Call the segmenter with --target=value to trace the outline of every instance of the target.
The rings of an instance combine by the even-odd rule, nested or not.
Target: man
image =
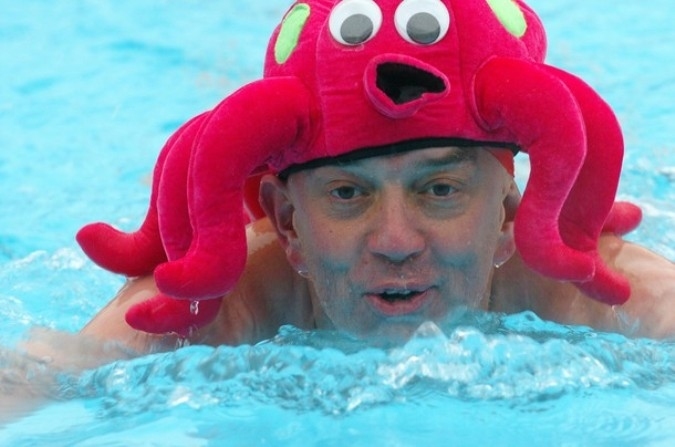
[[[607,233],[598,241],[602,228],[625,230],[632,224],[616,224],[611,214],[623,153],[623,137],[614,113],[592,88],[572,75],[544,64],[546,41],[542,21],[520,0],[499,2],[435,0],[429,2],[382,0],[305,0],[293,4],[270,40],[263,80],[242,87],[211,110],[187,122],[168,141],[158,160],[148,215],[138,232],[126,235],[102,223],[86,226],[77,239],[91,259],[108,269],[134,278],[154,272],[161,295],[150,278],[134,279],[82,332],[105,339],[115,339],[143,352],[157,344],[175,346],[175,336],[146,335],[130,327],[157,334],[176,332],[197,343],[250,343],[273,335],[283,323],[306,328],[333,328],[368,339],[403,341],[423,320],[444,321],[464,307],[509,312],[532,310],[544,318],[640,335],[665,336],[674,332],[666,310],[672,265]],[[272,171],[256,186],[267,218],[252,224],[245,233],[241,219],[242,190],[250,177],[262,168]],[[532,169],[522,202],[513,181],[513,149],[529,153]],[[603,303],[623,303],[633,293],[627,304],[614,308]]]
[[[675,265],[610,233],[602,236],[599,250],[607,264],[630,279],[632,294],[626,305],[612,307],[589,298],[571,284],[546,278],[529,269],[521,260],[513,240],[513,219],[520,197],[512,177],[488,150],[476,148],[440,147],[372,157],[341,164],[331,164],[294,173],[285,181],[271,175],[264,177],[261,186],[261,202],[268,217],[248,227],[249,259],[246,269],[236,288],[223,299],[216,321],[192,334],[190,343],[225,344],[252,343],[273,336],[282,324],[292,324],[304,329],[335,329],[373,340],[402,341],[425,320],[441,322],[467,308],[509,313],[531,310],[543,318],[567,324],[581,324],[635,336],[664,337],[675,335],[675,317],[671,308],[675,289]],[[81,333],[104,340],[114,340],[141,352],[176,345],[177,337],[150,335],[131,329],[124,321],[125,310],[157,293],[152,277],[131,280],[118,295]]]
[[[532,310],[543,318],[567,324],[580,324],[633,336],[668,337],[675,335],[675,316],[672,304],[675,294],[675,266],[670,262],[611,233],[602,236],[599,249],[607,264],[629,278],[633,294],[624,305],[613,307],[587,297],[572,284],[549,279],[534,272],[522,262],[514,244],[513,219],[521,197],[512,177],[487,148],[438,147],[367,158],[352,162],[326,165],[293,173],[286,180],[270,175],[263,177],[260,190],[261,202],[269,218],[252,223],[247,230],[249,249],[247,266],[235,289],[224,298],[215,321],[193,333],[187,340],[171,335],[155,335],[132,329],[125,321],[126,310],[158,293],[151,276],[129,280],[119,294],[77,335],[38,331],[22,347],[32,358],[47,359],[51,371],[77,371],[122,358],[173,349],[186,343],[212,345],[254,343],[274,336],[281,325],[291,324],[301,328],[338,330],[380,345],[403,342],[424,321],[443,323],[469,309],[508,313]],[[53,386],[51,374],[41,374],[8,390],[0,410],[0,421],[40,404],[43,395]],[[21,369],[26,360],[17,354],[12,368]]]

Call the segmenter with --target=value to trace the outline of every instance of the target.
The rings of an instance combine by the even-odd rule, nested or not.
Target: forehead
[[[318,175],[336,170],[340,170],[367,175],[374,175],[380,172],[394,173],[400,176],[411,175],[437,169],[478,169],[482,167],[488,168],[490,156],[485,150],[475,147],[466,148],[460,147],[439,147],[413,150],[401,153],[376,156],[354,160],[341,160],[312,169],[307,170],[309,175]]]

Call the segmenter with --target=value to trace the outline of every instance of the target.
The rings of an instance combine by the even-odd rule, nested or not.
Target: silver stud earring
[[[304,278],[309,278],[309,271],[303,268],[298,268],[297,271],[298,275]]]

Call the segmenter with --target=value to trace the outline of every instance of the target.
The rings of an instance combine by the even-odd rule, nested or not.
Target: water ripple
[[[181,405],[197,408],[213,406],[235,406],[252,401],[276,405],[282,408],[339,414],[392,402],[423,402],[430,396],[468,401],[500,401],[521,407],[581,394],[606,391],[621,392],[644,392],[675,385],[674,352],[670,343],[629,339],[611,334],[606,335],[585,330],[561,329],[565,336],[536,339],[523,333],[503,334],[499,330],[489,334],[476,327],[458,327],[447,333],[432,323],[428,323],[404,346],[387,350],[371,348],[333,334],[306,332],[286,327],[276,339],[254,346],[218,347],[191,346],[169,354],[160,354],[112,364],[71,379],[66,388],[84,397],[102,398],[106,410],[112,414],[138,413],[150,410],[160,412]],[[505,318],[507,324],[525,326],[533,318],[528,314]],[[326,346],[331,337],[344,349]],[[610,418],[608,424],[618,423]]]

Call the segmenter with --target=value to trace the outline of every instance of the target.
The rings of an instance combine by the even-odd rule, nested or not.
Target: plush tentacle
[[[592,280],[587,282],[575,283],[577,287],[589,296],[611,305],[621,304],[629,299],[631,290],[629,281],[624,277],[618,273],[610,269],[596,252],[596,272]],[[640,223],[642,216],[641,208],[629,202],[615,202],[602,229],[603,232],[610,232],[619,235],[625,234],[635,229]]]
[[[193,141],[186,141],[180,150],[174,149],[167,158],[158,195],[159,223],[165,248],[170,260],[180,259],[188,251],[193,235],[188,210],[187,196],[188,172],[187,168],[192,151]],[[134,328],[145,332],[161,334],[171,332],[187,338],[196,329],[210,323],[217,315],[222,301],[221,297],[197,302],[174,299],[167,295],[160,293],[144,303],[133,306],[126,313],[127,324]],[[263,172],[247,179],[248,200],[253,200],[253,194],[257,203],[260,178]],[[262,217],[253,213],[251,219]]]
[[[200,117],[196,117],[185,124],[169,138],[159,155],[153,174],[153,183],[149,206],[144,222],[137,231],[129,233],[120,231],[105,223],[96,223],[85,226],[77,233],[76,238],[83,250],[95,263],[109,271],[133,277],[146,275],[152,273],[156,266],[166,261],[167,257],[161,239],[158,218],[157,200],[167,158],[182,141],[189,140],[194,137],[193,133],[197,130]]]
[[[182,138],[164,159],[162,174],[157,193],[156,206],[160,231],[168,259],[179,259],[188,251],[193,235],[189,217],[187,198],[188,170],[189,162],[197,134],[190,131],[190,138]],[[217,316],[222,298],[205,300],[203,304],[184,300],[178,300],[159,292],[153,297],[139,304],[130,307],[125,315],[125,319],[128,325],[137,330],[157,334],[174,333],[184,337],[189,337],[192,331],[209,323]],[[207,113],[199,116],[192,128],[198,131],[208,115]]]
[[[629,202],[618,201],[615,202],[603,227],[603,232],[608,232],[620,235],[624,235],[636,229],[642,221],[642,211],[639,206]]]
[[[201,129],[192,154],[189,175],[188,197],[193,238],[187,254],[177,256],[155,270],[155,279],[162,294],[132,307],[127,314],[127,322],[133,327],[151,333],[175,332],[183,335],[212,321],[217,314],[223,295],[233,288],[242,273],[247,254],[244,211],[244,186],[250,173],[269,162],[274,155],[281,153],[307,136],[310,102],[309,96],[304,86],[293,78],[280,78],[250,84],[224,100],[212,111]],[[200,310],[196,313],[190,311],[197,301]],[[249,124],[237,127],[230,125],[234,121]],[[166,233],[161,234],[168,239],[174,236]],[[259,123],[269,123],[265,128]]]
[[[511,138],[529,154],[531,165],[530,177],[515,219],[515,236],[516,244],[523,259],[530,267],[546,276],[562,280],[587,281],[594,275],[596,262],[593,256],[568,244],[562,237],[559,223],[562,210],[582,168],[587,153],[585,126],[578,104],[567,86],[551,73],[528,61],[506,58],[492,58],[478,72],[474,81],[477,112],[489,129],[509,130]]]
[[[193,234],[190,220],[187,193],[190,159],[200,131],[209,117],[209,111],[193,119],[190,126],[175,143],[171,152],[166,158],[159,185],[156,201],[160,234],[168,261],[181,258],[187,251],[193,238]]]
[[[174,299],[161,293],[144,302],[131,307],[125,315],[126,322],[135,329],[150,333],[158,334],[175,333],[183,337],[189,337],[193,331],[210,323],[216,317],[221,305],[222,298],[206,300],[195,302]]]
[[[188,209],[187,192],[189,164],[193,148],[202,126],[209,116],[207,112],[190,121],[190,128],[184,132],[175,141],[171,150],[165,157],[156,195],[156,206],[159,230],[168,260],[180,259],[188,251],[193,235]],[[221,302],[220,298],[205,301],[203,305],[188,301],[178,300],[164,294],[160,293],[150,299],[140,304],[132,306],[125,315],[126,322],[135,329],[151,333],[161,334],[171,332],[186,337],[195,329],[211,322],[217,314]]]
[[[575,283],[579,288],[597,300],[611,304],[621,304],[628,300],[630,293],[630,285],[627,279],[617,273],[610,270],[600,256],[598,249],[599,237],[613,208],[621,170],[624,149],[623,138],[620,126],[612,110],[591,87],[575,76],[553,67],[544,67],[566,84],[578,102],[585,121],[588,150],[583,166],[561,213],[560,223],[562,236],[566,243],[577,249],[589,252],[595,258],[595,276],[589,281]],[[632,213],[618,213],[615,207],[612,224],[616,227],[628,226],[631,222],[619,222],[624,219],[634,219]]]
[[[243,186],[251,172],[298,143],[300,138],[306,138],[311,107],[309,92],[297,79],[288,77],[263,80],[246,86],[223,101],[212,112],[200,135],[192,156],[188,189],[191,222],[195,234],[188,253],[180,259],[163,264],[156,269],[155,276],[159,288],[168,295],[191,300],[207,299],[221,296],[233,288],[243,270],[247,254],[243,205]],[[232,122],[244,123],[233,127]]]
[[[561,213],[560,222],[562,236],[566,243],[579,250],[596,251],[598,239],[608,215],[614,204],[623,158],[623,136],[618,122],[612,110],[591,87],[578,78],[554,67],[542,67],[565,83],[574,96],[579,106],[585,125],[588,150],[582,167]]]

